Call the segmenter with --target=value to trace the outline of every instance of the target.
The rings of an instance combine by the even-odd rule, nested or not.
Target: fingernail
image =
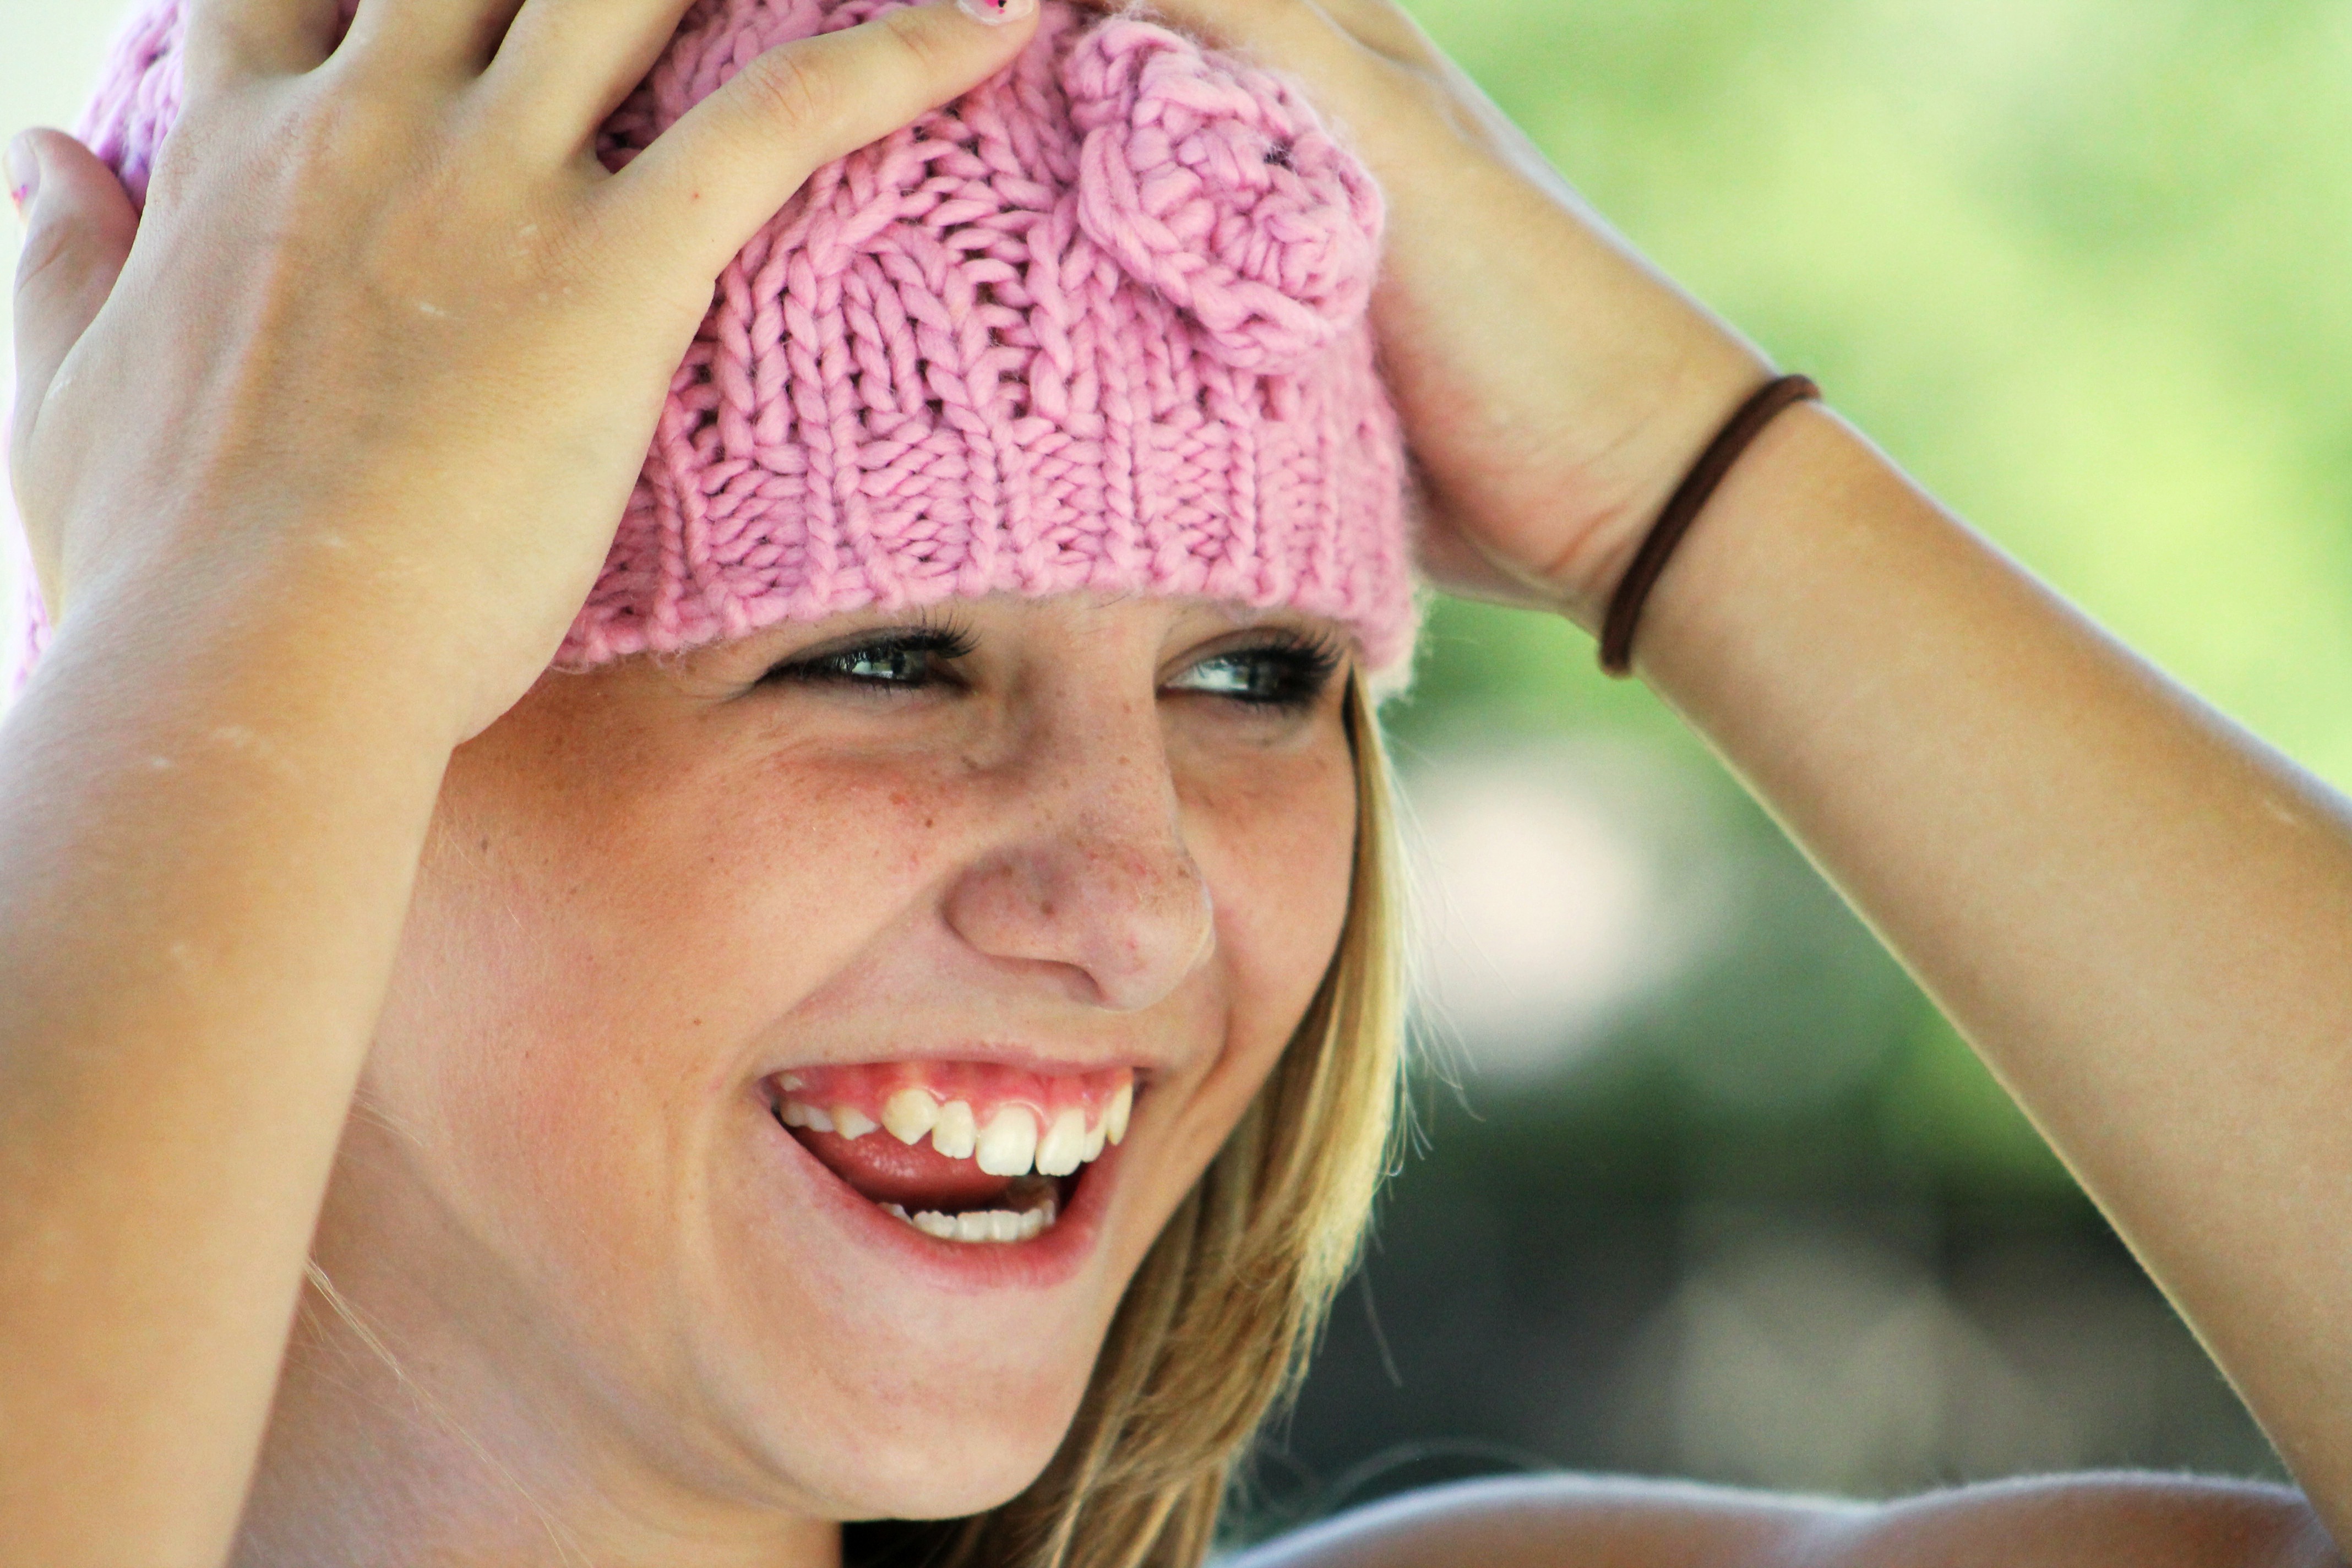
[[[957,0],[958,6],[967,15],[982,23],[992,25],[1002,24],[1026,16],[1034,7],[1035,0]]]
[[[39,164],[28,137],[20,134],[7,144],[5,155],[5,167],[12,201],[21,219],[26,207],[37,193],[39,182]]]

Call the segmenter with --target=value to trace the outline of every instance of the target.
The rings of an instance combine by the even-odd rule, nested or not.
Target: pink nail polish
[[[20,217],[24,215],[26,205],[32,197],[39,183],[39,165],[26,138],[20,136],[9,142],[0,157],[10,188],[10,197]]]

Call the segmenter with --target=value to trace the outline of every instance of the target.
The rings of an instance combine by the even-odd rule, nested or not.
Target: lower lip
[[[930,1237],[862,1196],[816,1160],[776,1119],[765,1100],[754,1094],[758,1118],[779,1152],[782,1170],[808,1208],[836,1218],[859,1244],[880,1249],[898,1268],[947,1291],[1045,1290],[1067,1281],[1082,1267],[1098,1241],[1119,1156],[1118,1146],[1107,1146],[1099,1158],[1085,1166],[1072,1200],[1049,1228],[1024,1241],[962,1243]]]

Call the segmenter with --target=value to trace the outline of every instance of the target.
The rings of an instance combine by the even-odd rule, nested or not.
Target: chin
[[[720,1201],[700,1300],[729,1304],[688,1328],[703,1396],[765,1473],[780,1506],[842,1521],[951,1519],[989,1510],[1021,1494],[1053,1460],[1083,1402],[1106,1334],[1156,1218],[1151,1195],[1128,1188],[1152,1163],[1150,1148],[1124,1141],[1137,1076],[1124,1066],[1076,1074],[983,1069],[967,1061],[773,1075],[738,1101],[721,1142],[747,1154]],[[988,1146],[988,1131],[1033,1100],[1043,1138],[1021,1135],[1009,1153]],[[955,1134],[962,1113],[940,1108],[978,1105],[977,1135]],[[918,1080],[934,1102],[910,1113],[909,1079]]]
[[[760,1339],[797,1338],[803,1349],[791,1356],[761,1358],[753,1379],[724,1378],[735,1405],[726,1420],[751,1437],[780,1506],[839,1521],[950,1519],[992,1510],[1024,1492],[1051,1463],[1084,1402],[1103,1334],[1094,1325],[1040,1325],[1028,1339],[944,1333],[929,1313],[893,1323],[899,1303],[883,1304],[863,1323],[802,1320],[796,1326],[772,1325]],[[757,1408],[745,1408],[741,1394],[753,1385],[763,1391]]]
[[[953,1415],[908,1422],[878,1409],[848,1430],[835,1430],[833,1449],[841,1458],[828,1468],[827,1487],[835,1505],[825,1511],[843,1522],[891,1519],[925,1521],[957,1518],[986,1511],[1008,1502],[1026,1489],[1049,1465],[1067,1428],[1069,1419],[1040,1424],[1010,1424],[976,1412],[968,1421]]]

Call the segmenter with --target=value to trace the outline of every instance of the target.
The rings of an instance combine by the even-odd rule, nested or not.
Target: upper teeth
[[[834,1131],[835,1126],[829,1112],[802,1102],[786,1099],[781,1109],[781,1118],[787,1126],[807,1127],[819,1131]]]
[[[1016,1177],[1030,1173],[1039,1142],[1035,1117],[1024,1107],[1010,1106],[1001,1109],[980,1131],[975,1157],[980,1169],[988,1174]]]
[[[939,1117],[932,1133],[932,1142],[936,1152],[950,1158],[971,1158],[974,1152],[978,1133],[976,1120],[969,1104],[960,1100],[947,1102],[940,1107]]]
[[[931,1132],[940,1121],[942,1109],[938,1101],[920,1089],[909,1087],[894,1093],[882,1109],[882,1125],[902,1142],[912,1146]]]
[[[1037,1142],[1034,1151],[1034,1163],[1038,1173],[1059,1176],[1074,1173],[1082,1163],[1087,1141],[1086,1117],[1083,1111],[1074,1107],[1062,1110]]]
[[[1090,1126],[1084,1110],[1065,1107],[1041,1132],[1036,1115],[1024,1105],[1003,1106],[982,1128],[969,1102],[958,1099],[942,1102],[919,1087],[908,1086],[893,1093],[882,1108],[878,1124],[853,1105],[836,1105],[828,1110],[786,1096],[779,1111],[785,1125],[832,1132],[854,1141],[880,1127],[910,1146],[929,1137],[936,1152],[952,1159],[975,1158],[982,1171],[993,1175],[1066,1175],[1099,1157],[1106,1145],[1122,1142],[1132,1110],[1133,1085],[1123,1084],[1105,1108],[1101,1119]]]

